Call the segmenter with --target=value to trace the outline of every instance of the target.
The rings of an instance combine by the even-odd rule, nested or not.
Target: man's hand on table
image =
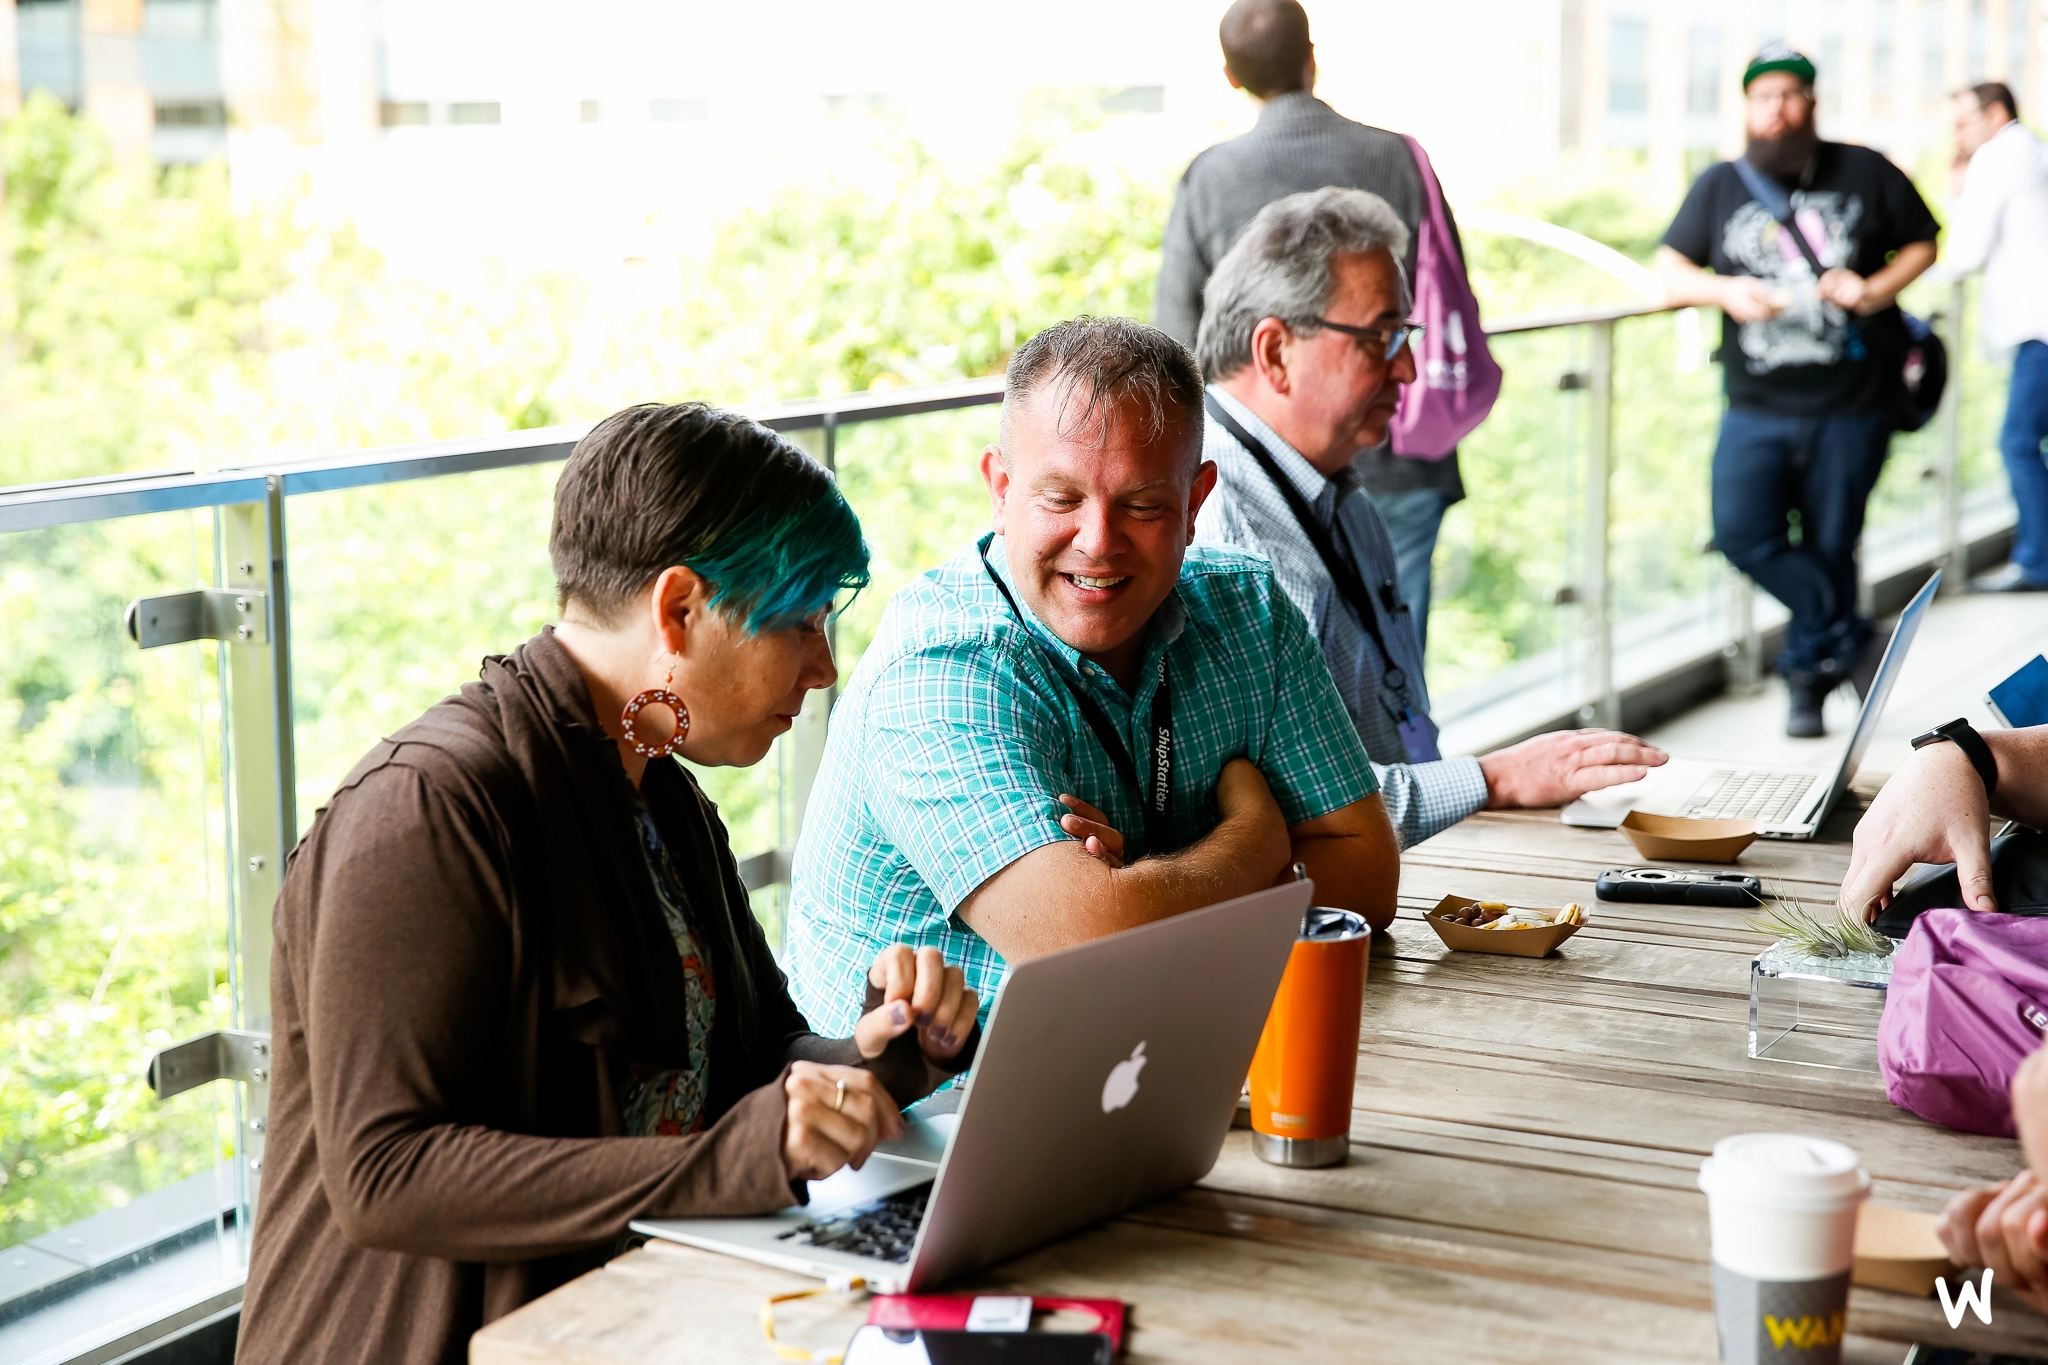
[[[1478,759],[1488,787],[1487,809],[1545,808],[1563,805],[1592,791],[1640,779],[1669,759],[1667,754],[1633,736],[1600,728],[1545,733]]]
[[[1956,743],[1936,743],[1914,751],[1885,784],[1854,829],[1851,862],[1838,897],[1840,909],[1870,921],[1889,903],[1894,883],[1915,863],[1955,863],[1965,907],[1984,912],[1997,911],[1990,866],[1988,801],[1983,781]]]
[[[2030,1170],[2002,1184],[1979,1187],[1959,1193],[1950,1202],[1937,1224],[1937,1234],[1952,1260],[1963,1267],[1987,1267],[1993,1271],[1995,1284],[2003,1284],[2037,1310],[2048,1314],[2048,1269],[2044,1269],[2044,1259],[2048,1259],[2048,1196]]]

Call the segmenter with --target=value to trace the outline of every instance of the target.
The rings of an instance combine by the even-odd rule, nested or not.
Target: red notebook
[[[950,1295],[877,1295],[872,1299],[867,1324],[902,1329],[967,1330],[971,1309],[978,1298],[1004,1296]],[[1094,1316],[1096,1324],[1091,1330],[1110,1337],[1113,1349],[1121,1351],[1125,1312],[1125,1303],[1115,1300],[1050,1297],[1033,1297],[1032,1314],[1066,1311]]]

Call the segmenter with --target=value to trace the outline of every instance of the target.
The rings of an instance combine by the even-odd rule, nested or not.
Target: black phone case
[[[1753,909],[1763,904],[1763,887],[1758,877],[1737,873],[1713,873],[1667,869],[1610,868],[1602,872],[1596,881],[1596,894],[1601,901],[1689,905]],[[1670,881],[1633,881],[1627,874],[1640,871],[1654,871],[1668,874]]]

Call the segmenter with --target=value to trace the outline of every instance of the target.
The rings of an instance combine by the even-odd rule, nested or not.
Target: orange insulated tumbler
[[[1289,1167],[1319,1167],[1340,1164],[1346,1159],[1370,933],[1364,918],[1353,912],[1316,906],[1308,912],[1269,1014],[1249,1074],[1254,1152],[1264,1161]]]

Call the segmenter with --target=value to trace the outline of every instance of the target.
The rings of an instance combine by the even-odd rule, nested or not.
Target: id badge
[[[1441,756],[1438,744],[1438,728],[1427,713],[1410,711],[1405,718],[1399,721],[1397,728],[1409,763],[1416,764],[1440,761]]]

